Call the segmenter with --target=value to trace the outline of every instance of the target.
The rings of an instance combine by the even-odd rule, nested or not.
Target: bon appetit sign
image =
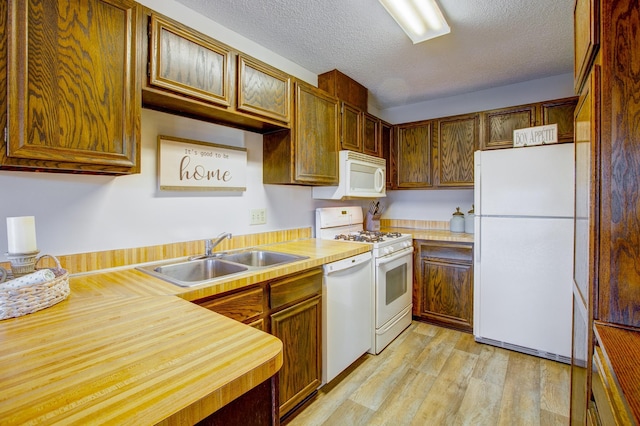
[[[558,143],[558,133],[557,124],[552,124],[550,125],[546,125],[513,130],[513,147],[522,147]]]
[[[230,191],[246,191],[247,152],[246,148],[234,147],[167,136],[158,136],[158,177],[160,190]]]

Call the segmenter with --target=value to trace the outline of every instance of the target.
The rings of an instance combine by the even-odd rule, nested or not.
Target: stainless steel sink
[[[154,265],[139,267],[137,269],[168,281],[179,286],[188,287],[197,285],[219,278],[246,271],[249,269],[247,266],[234,263],[226,262],[216,258],[205,258],[196,260],[177,263],[166,264],[158,266]]]
[[[253,267],[264,267],[273,266],[279,264],[287,263],[307,258],[308,257],[284,253],[262,250],[252,250],[237,253],[222,255],[220,259],[237,263]]]
[[[234,275],[275,265],[288,263],[308,258],[303,256],[264,250],[249,250],[227,254],[220,254],[214,257],[207,257],[186,261],[139,266],[136,269],[165,280],[173,284],[183,287],[190,287],[217,280],[230,277]]]

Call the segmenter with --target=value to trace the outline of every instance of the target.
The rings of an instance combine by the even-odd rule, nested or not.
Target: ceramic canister
[[[461,212],[459,207],[457,207],[455,212],[450,220],[450,231],[453,232],[461,233],[465,232],[465,225],[464,214]]]
[[[468,213],[466,217],[465,216],[464,231],[466,233],[474,234],[474,207],[472,204],[472,209],[468,211]]]

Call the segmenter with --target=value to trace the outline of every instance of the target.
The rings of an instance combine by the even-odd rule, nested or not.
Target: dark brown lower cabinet
[[[413,315],[415,319],[467,332],[473,332],[473,245],[469,243],[456,243],[422,240],[415,240],[414,265]]]
[[[321,384],[322,346],[321,317],[322,268],[315,268],[278,279],[257,284],[241,290],[221,294],[195,301],[196,304],[274,335],[283,342],[283,365],[277,376],[279,419],[284,417],[314,393]]]
[[[321,380],[321,298],[319,295],[271,315],[271,333],[283,341],[283,365],[280,371],[280,396],[281,400],[280,409],[282,415],[286,414],[297,405],[302,402],[320,386]]]
[[[256,426],[279,425],[278,402],[278,373],[234,400],[206,418],[196,424],[199,426]]]

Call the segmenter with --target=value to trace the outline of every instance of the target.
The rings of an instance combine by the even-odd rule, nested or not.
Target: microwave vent
[[[385,159],[364,154],[352,151],[347,151],[347,160],[354,160],[363,161],[368,163],[382,167],[386,167],[386,163]]]

